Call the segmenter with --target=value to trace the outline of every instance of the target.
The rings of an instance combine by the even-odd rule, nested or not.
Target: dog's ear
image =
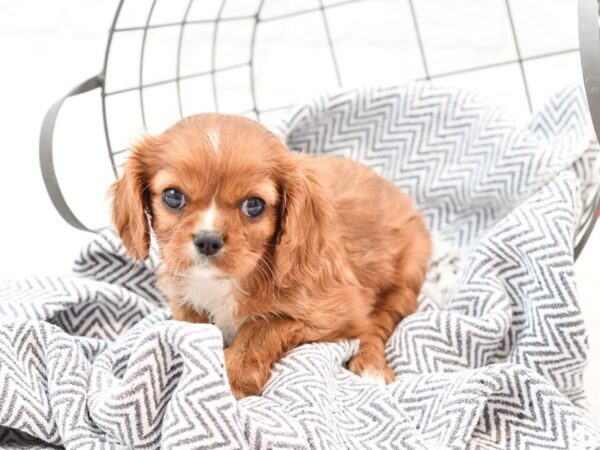
[[[287,287],[299,282],[305,281],[315,275],[318,268],[326,266],[318,259],[327,245],[331,229],[333,214],[332,207],[326,199],[324,191],[315,171],[307,165],[303,158],[290,156],[280,173],[282,194],[280,216],[274,254],[275,276],[280,287]]]
[[[123,242],[129,254],[136,260],[142,260],[148,257],[150,246],[150,230],[146,212],[147,181],[147,169],[145,161],[152,149],[150,148],[151,142],[150,138],[145,138],[133,147],[129,158],[124,165],[124,172],[120,179],[115,182],[110,189],[109,194],[112,198],[112,221],[118,235]]]

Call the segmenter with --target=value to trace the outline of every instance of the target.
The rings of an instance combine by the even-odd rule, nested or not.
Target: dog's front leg
[[[170,306],[173,320],[182,321],[193,323],[209,323],[208,315],[200,313],[188,305],[175,301],[171,301]]]
[[[230,385],[234,396],[238,399],[251,395],[259,395],[271,375],[271,365],[287,352],[305,340],[305,325],[295,320],[275,317],[267,318],[254,318],[248,319],[241,325],[231,346],[225,350],[225,362]]]

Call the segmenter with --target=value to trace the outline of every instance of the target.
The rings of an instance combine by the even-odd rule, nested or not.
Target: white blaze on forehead
[[[203,213],[202,224],[201,231],[215,231],[215,221],[217,214],[217,210],[215,198],[213,197],[209,206]]]
[[[219,144],[219,136],[217,130],[213,128],[210,128],[206,133],[207,136],[211,144],[212,148],[214,152],[218,152]]]
[[[213,195],[209,208],[204,212],[203,217],[202,226],[202,230],[207,231],[212,231],[216,229],[214,224],[217,213],[215,198]],[[218,131],[214,128],[210,128],[206,133],[211,145],[214,152],[217,153],[219,146],[219,138]]]

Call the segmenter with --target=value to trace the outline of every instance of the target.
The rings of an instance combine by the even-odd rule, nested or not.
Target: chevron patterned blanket
[[[600,425],[586,411],[582,378],[587,356],[586,330],[578,304],[573,265],[573,243],[582,229],[581,216],[591,207],[597,181],[600,147],[593,145],[582,90],[573,86],[559,93],[525,125],[517,123],[502,109],[473,93],[410,83],[403,86],[337,91],[294,108],[277,129],[293,149],[324,154],[339,154],[363,161],[413,195],[433,231],[437,248],[417,313],[401,322],[387,345],[387,357],[398,379],[386,387],[369,383],[343,368],[357,347],[355,342],[308,344],[294,350],[275,365],[273,375],[262,395],[236,402],[229,390],[224,369],[221,333],[213,326],[172,322],[155,283],[156,253],[145,263],[134,264],[110,230],[96,235],[77,258],[73,274],[60,277],[34,277],[0,282],[0,448],[8,448],[252,448],[341,449],[388,448],[451,449],[474,448],[597,448],[600,444]]]

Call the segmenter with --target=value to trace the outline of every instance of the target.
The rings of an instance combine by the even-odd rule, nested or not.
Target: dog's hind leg
[[[384,294],[377,303],[374,310],[370,315],[371,323],[370,329],[359,336],[360,343],[358,352],[349,363],[348,367],[351,371],[364,378],[383,384],[391,383],[394,379],[394,374],[387,364],[385,358],[385,345],[397,325],[402,319],[415,311],[417,307],[416,293],[405,287],[395,289]]]
[[[353,372],[365,378],[382,383],[389,383],[394,380],[394,374],[387,364],[385,358],[385,345],[399,322],[404,318],[416,311],[418,304],[417,298],[424,280],[429,261],[430,253],[429,240],[414,240],[403,253],[398,265],[398,276],[394,287],[381,293],[370,315],[371,326],[359,336],[360,342],[359,351],[349,363],[348,368]]]

